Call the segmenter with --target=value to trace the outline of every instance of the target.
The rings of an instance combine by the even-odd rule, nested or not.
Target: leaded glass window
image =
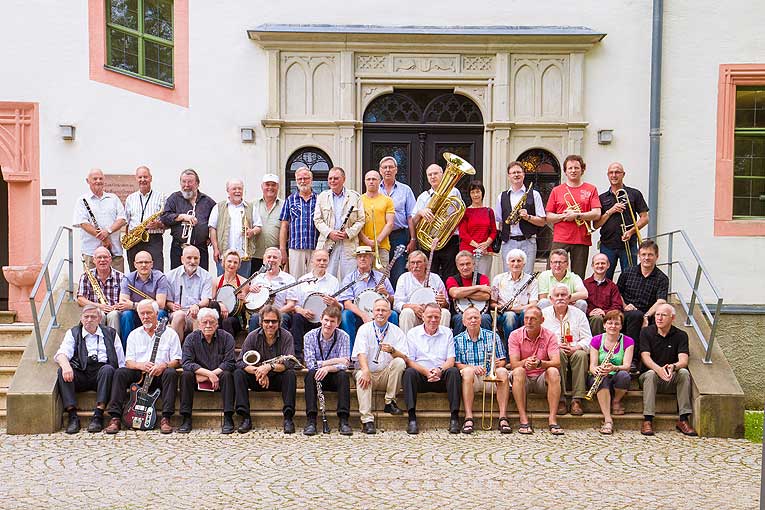
[[[297,184],[295,178],[295,172],[302,167],[307,167],[313,174],[313,181],[312,186],[315,193],[317,194],[324,190],[329,188],[328,183],[328,174],[329,170],[333,165],[328,155],[320,149],[313,147],[305,147],[294,152],[287,161],[286,176],[287,186],[286,193],[289,195],[297,190]]]
[[[738,87],[736,93],[736,107],[734,157],[733,219],[759,218],[765,217],[765,87]]]
[[[173,0],[106,0],[107,68],[162,84],[171,86],[174,82],[173,69]]]

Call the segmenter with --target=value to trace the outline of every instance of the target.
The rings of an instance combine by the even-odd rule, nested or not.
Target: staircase
[[[6,425],[7,401],[8,388],[20,362],[33,328],[31,324],[12,323],[15,319],[15,313],[4,312],[0,317],[0,429],[4,429]]]

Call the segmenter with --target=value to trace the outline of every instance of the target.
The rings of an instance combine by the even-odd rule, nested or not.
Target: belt
[[[408,227],[404,227],[396,229],[395,229],[390,232],[392,233],[404,231],[408,231]]]
[[[528,239],[524,236],[522,235],[520,236],[511,236],[510,235],[509,240],[518,241],[523,241]]]

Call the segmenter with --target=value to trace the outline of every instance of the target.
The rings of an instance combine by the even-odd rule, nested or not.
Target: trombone
[[[637,224],[637,220],[626,190],[622,188],[615,193],[617,202],[625,205],[630,217],[632,223],[628,228],[623,211],[620,212],[621,220],[621,227],[622,237],[631,228],[634,226],[638,247],[642,242],[642,238]],[[632,255],[630,245],[630,239],[628,239],[623,241],[625,247],[625,251],[628,259],[628,265],[631,267],[633,263]]]
[[[496,360],[496,339],[497,317],[497,310],[495,306],[492,313],[493,317],[491,348],[491,354],[489,358],[489,368],[483,379],[482,415],[481,422],[481,429],[487,431],[493,429],[493,409],[495,384],[501,380],[496,376],[495,368]],[[490,407],[487,424],[486,407],[485,402],[487,393],[486,386],[487,382],[491,386],[490,393]]]
[[[370,206],[371,212],[372,221],[374,240],[374,244],[375,260],[374,265],[375,269],[379,270],[383,268],[383,265],[380,258],[379,251],[379,244],[377,240],[377,234],[375,216],[374,208]]]
[[[568,211],[573,211],[579,214],[583,214],[580,206],[569,189],[564,193],[564,199],[566,203],[567,208],[565,209]],[[581,218],[576,218],[575,222],[577,226],[585,226],[585,227],[589,236],[596,230],[595,229],[591,221],[588,221]]]

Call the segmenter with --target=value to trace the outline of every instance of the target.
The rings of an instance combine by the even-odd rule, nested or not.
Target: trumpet
[[[192,244],[191,242],[192,240],[194,225],[191,221],[187,222],[184,222],[181,237],[183,239],[186,241],[183,245],[184,248]],[[196,217],[195,212],[196,202],[192,207],[186,214],[194,218]]]
[[[616,192],[616,201],[625,205],[630,217],[632,223],[628,227],[624,215],[624,211],[620,211],[621,221],[621,227],[622,237],[631,228],[634,226],[638,247],[642,242],[642,238],[638,227],[637,226],[637,220],[626,190],[623,187]],[[632,256],[629,239],[624,241],[625,251],[626,252],[629,266],[633,265],[632,260]]]
[[[599,388],[604,376],[601,370],[604,367],[609,364],[614,354],[616,347],[621,344],[623,336],[621,333],[619,337],[609,350],[603,361],[598,367],[597,373],[592,384],[584,398],[587,400],[591,400]]]
[[[378,270],[382,269],[383,265],[380,259],[379,252],[379,244],[377,238],[377,234],[375,216],[374,208],[370,206],[371,212],[372,221],[374,240],[374,246],[375,258],[374,267]]]
[[[575,212],[579,215],[583,214],[583,213],[579,204],[575,199],[573,195],[570,190],[567,190],[564,195],[565,202],[567,207],[566,210]],[[585,226],[585,227],[589,236],[596,230],[590,221],[585,220],[578,216],[575,220],[576,226]]]
[[[497,316],[497,310],[495,306],[492,314],[493,318],[491,349],[491,354],[489,358],[489,365],[488,370],[483,379],[483,387],[482,410],[481,426],[483,430],[492,430],[493,424],[494,383],[501,381],[496,375],[495,369],[496,359],[496,338]],[[486,411],[485,398],[487,393],[486,388],[487,383],[491,385],[490,394],[490,407],[487,424],[486,417]]]
[[[242,250],[243,254],[241,257],[241,261],[247,261],[252,260],[248,252],[248,246],[249,242],[247,236],[247,230],[248,228],[246,214],[246,210],[243,210],[241,219],[242,225]]]

